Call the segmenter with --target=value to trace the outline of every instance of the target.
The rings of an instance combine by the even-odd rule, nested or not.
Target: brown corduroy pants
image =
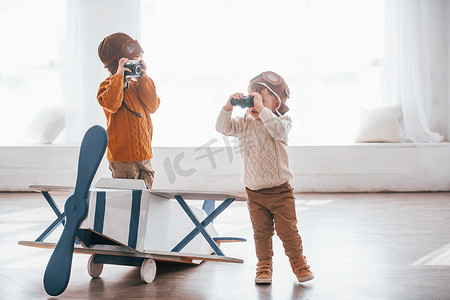
[[[297,221],[295,209],[295,200],[292,187],[287,182],[282,185],[276,187],[263,189],[255,191],[246,188],[248,199],[247,203],[253,228],[256,253],[257,259],[262,259],[273,258],[272,238],[275,230],[282,242],[285,250],[286,255],[290,258],[294,258],[302,255],[302,241],[297,228]]]
[[[141,161],[121,162],[109,162],[109,167],[112,173],[112,178],[137,179],[143,179],[146,184],[148,189],[151,189],[154,179],[154,172],[151,165],[151,160],[150,159]]]

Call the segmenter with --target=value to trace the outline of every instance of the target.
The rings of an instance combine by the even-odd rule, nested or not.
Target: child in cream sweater
[[[233,106],[230,99],[243,99],[245,94],[239,93],[232,94],[218,116],[216,131],[228,136],[235,136],[239,138],[240,150],[243,162],[242,181],[246,187],[248,198],[248,207],[253,227],[256,255],[258,259],[255,283],[272,283],[272,237],[275,229],[282,242],[293,271],[299,282],[304,282],[315,278],[303,254],[302,241],[298,232],[293,189],[288,182],[294,177],[289,165],[289,158],[287,150],[288,134],[291,128],[291,117],[283,115],[289,110],[285,103],[289,95],[289,90],[284,80],[280,75],[270,71],[261,73],[251,80],[248,88],[249,96],[253,96],[254,106],[249,108],[245,117],[231,118]]]

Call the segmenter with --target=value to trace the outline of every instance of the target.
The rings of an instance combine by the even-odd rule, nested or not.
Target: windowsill
[[[428,191],[446,191],[450,188],[448,164],[450,152],[450,143],[373,143],[338,145],[301,145],[289,147],[291,166],[295,176],[291,183],[295,190],[309,192]],[[175,187],[179,189],[215,189],[236,191],[242,188],[240,181],[242,162],[236,148],[231,150],[220,147],[212,147],[210,152],[213,157],[208,157],[208,153],[204,148],[194,147],[164,147],[154,146],[152,164],[157,175],[157,187],[163,189],[169,189]],[[59,185],[73,185],[77,171],[79,145],[57,144],[29,144],[14,146],[0,146],[0,156],[4,159],[0,160],[0,190],[7,191],[27,190],[28,183],[37,183]],[[111,176],[105,157],[96,175],[99,178]],[[184,173],[190,171],[189,176]]]

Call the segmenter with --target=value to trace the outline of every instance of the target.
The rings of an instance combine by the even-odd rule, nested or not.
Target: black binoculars
[[[231,105],[236,106],[240,106],[241,108],[252,107],[254,106],[254,103],[253,96],[245,96],[244,98],[240,99],[232,98],[230,101]]]

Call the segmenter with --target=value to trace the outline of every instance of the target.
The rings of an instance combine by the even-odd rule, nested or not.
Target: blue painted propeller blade
[[[90,186],[104,154],[108,140],[106,130],[100,126],[95,125],[86,132],[81,144],[79,157],[77,178],[74,193],[66,201],[64,208],[66,216],[66,225],[49,261],[44,276],[44,286],[47,293],[52,296],[56,296],[64,292],[69,282],[71,269],[74,245],[77,231],[82,221],[86,216],[88,212],[88,201],[87,199]]]

